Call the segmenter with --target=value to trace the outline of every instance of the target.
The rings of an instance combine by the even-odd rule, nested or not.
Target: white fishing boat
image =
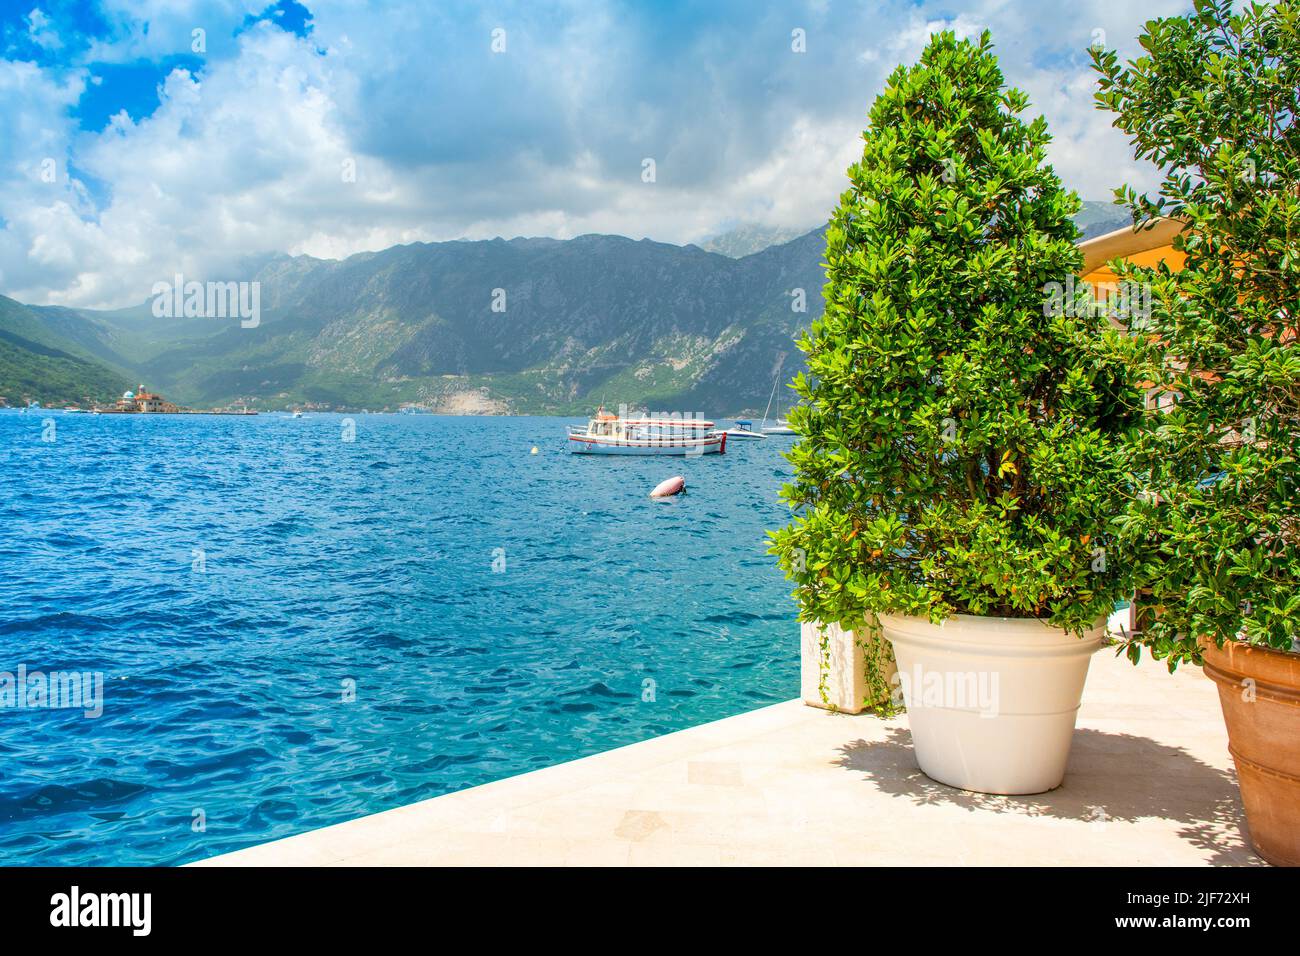
[[[762,433],[754,430],[752,421],[744,419],[737,419],[734,423],[734,427],[724,430],[729,439],[763,439],[767,437]]]
[[[714,431],[714,422],[696,419],[637,417],[624,417],[607,413],[602,406],[586,426],[569,426],[568,442],[571,453],[617,455],[696,455],[725,453],[727,436],[724,432]]]

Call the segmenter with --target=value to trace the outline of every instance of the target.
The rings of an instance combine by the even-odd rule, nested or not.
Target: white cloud
[[[1152,179],[1092,101],[1092,75],[1082,51],[1099,28],[1111,43],[1136,34],[1147,11],[1099,0],[1066,11],[992,1],[944,18],[902,3],[869,9],[809,7],[713,21],[693,32],[602,4],[519,7],[510,14],[442,13],[419,4],[329,6],[317,11],[315,31],[305,40],[265,23],[228,37],[261,3],[150,0],[148,32],[115,0],[106,10],[119,35],[117,43],[93,45],[82,62],[123,61],[188,48],[191,28],[209,22],[210,58],[198,76],[178,68],[165,78],[157,112],[136,121],[121,112],[100,132],[77,131],[69,114],[91,74],[82,66],[58,70],[0,59],[0,110],[19,135],[0,141],[0,291],[23,300],[107,307],[143,301],[153,283],[177,272],[231,279],[249,254],[277,251],[335,257],[417,240],[606,232],[678,242],[695,241],[736,219],[805,227],[823,220],[844,187],[844,170],[858,157],[869,103],[897,62],[913,62],[933,29],[948,27],[967,37],[990,25],[1009,82],[1021,86],[1050,121],[1053,165],[1087,199],[1105,199],[1121,181],[1147,186]],[[492,55],[489,31],[500,22],[509,30],[508,54]],[[53,185],[40,180],[41,158],[56,157],[62,177]],[[790,52],[791,26],[807,26],[808,54]],[[640,181],[642,158],[658,162],[658,182]]]
[[[32,42],[43,48],[50,50],[60,49],[63,45],[62,40],[48,15],[38,8],[34,8],[25,18],[28,28],[28,34]]]
[[[84,59],[89,62],[125,63],[142,59],[159,59],[192,52],[195,28],[203,30],[210,54],[220,53],[225,45],[234,46],[232,35],[248,16],[255,15],[269,5],[263,0],[99,0],[98,13],[109,26],[108,36],[92,39]]]

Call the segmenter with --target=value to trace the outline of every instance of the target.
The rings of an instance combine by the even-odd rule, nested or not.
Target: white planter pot
[[[1104,620],[1081,639],[1037,620],[954,615],[938,626],[922,618],[881,615],[884,636],[893,643],[917,760],[923,773],[935,780],[961,789],[998,794],[1026,794],[1044,792],[1062,784],[1074,727],[1091,655],[1100,647],[1104,631]]]

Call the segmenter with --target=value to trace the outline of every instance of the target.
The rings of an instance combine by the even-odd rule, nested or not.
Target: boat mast
[[[776,372],[772,389],[767,406],[764,413],[763,424],[765,427],[768,420],[768,413],[770,410],[780,378],[780,374],[784,360],[784,356],[781,356]]]

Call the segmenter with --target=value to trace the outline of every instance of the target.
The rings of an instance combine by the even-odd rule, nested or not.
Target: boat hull
[[[637,441],[633,440],[603,440],[598,438],[571,436],[569,440],[570,451],[576,454],[617,455],[688,456],[725,453],[726,435],[721,435],[675,442],[668,440]]]

